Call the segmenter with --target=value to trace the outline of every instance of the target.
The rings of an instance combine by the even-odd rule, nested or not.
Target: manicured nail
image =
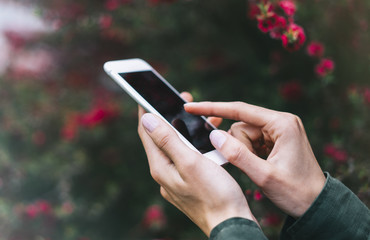
[[[226,141],[226,137],[221,131],[217,130],[213,130],[210,135],[210,139],[213,145],[218,148],[221,148],[225,141]]]
[[[159,124],[158,119],[154,116],[151,114],[150,114],[147,113],[142,116],[141,121],[144,127],[150,132],[154,131],[154,130]]]

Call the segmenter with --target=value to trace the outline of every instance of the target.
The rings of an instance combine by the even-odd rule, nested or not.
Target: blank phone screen
[[[205,153],[214,150],[214,148],[209,139],[209,135],[212,130],[214,130],[214,127],[207,123],[204,117],[193,115],[188,113],[184,110],[184,106],[185,101],[157,76],[151,71],[139,71],[141,72],[120,73],[120,75],[151,105],[197,149],[202,153]]]

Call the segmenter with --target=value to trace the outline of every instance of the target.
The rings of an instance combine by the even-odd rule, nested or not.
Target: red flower
[[[294,15],[296,10],[296,6],[294,2],[287,0],[283,0],[285,1],[280,1],[279,4],[280,8],[283,9],[283,10],[288,17],[289,15],[289,17]]]
[[[333,71],[335,66],[334,62],[330,59],[324,58],[324,60],[323,58],[317,66],[316,64],[315,70],[316,74],[321,77],[324,77],[329,74]]]
[[[291,23],[288,27],[286,32],[281,36],[282,43],[284,47],[285,48],[289,51],[297,51],[304,43],[306,39],[306,37],[303,28],[298,25]]]
[[[258,20],[258,27],[263,33],[267,33],[269,31],[273,28],[272,20],[270,18],[268,19]]]
[[[46,215],[50,215],[52,212],[52,208],[49,202],[45,200],[40,200],[32,204],[27,205],[24,211],[27,217],[31,218],[32,219],[42,214]]]
[[[348,158],[348,155],[346,151],[330,143],[330,144],[325,145],[324,150],[325,155],[326,155],[332,159],[333,159],[334,162],[339,163],[343,163],[347,162]]]
[[[5,37],[14,49],[19,49],[23,47],[26,43],[27,41],[27,37],[23,34],[19,32],[8,30],[7,30],[3,33]]]
[[[26,216],[32,219],[38,216],[39,214],[39,210],[37,206],[33,204],[29,204],[31,205],[27,205],[25,209],[25,212]]]
[[[262,200],[263,196],[261,192],[259,190],[255,190],[254,193],[254,200],[258,201]]]
[[[144,226],[150,228],[158,229],[163,228],[166,223],[166,218],[162,209],[159,205],[151,205],[146,211],[144,215],[143,222]]]
[[[276,15],[273,11],[273,5],[270,3],[268,3],[264,4],[262,3],[258,5],[258,6],[260,10],[260,14],[256,16],[256,17],[258,21],[258,27],[262,32],[266,33],[274,27],[276,18],[275,20],[274,16]]]
[[[41,201],[37,201],[36,204],[39,210],[39,212],[44,214],[47,215],[51,214],[52,210],[52,208],[49,202],[45,200],[39,200]]]
[[[313,41],[307,47],[307,54],[312,57],[318,57],[318,58],[322,57],[322,56],[324,52],[324,48],[323,44],[319,42]]]
[[[292,81],[283,84],[280,89],[280,93],[283,99],[290,101],[294,101],[299,100],[302,96],[302,88],[300,83],[296,81]]]
[[[257,16],[261,14],[260,8],[259,8],[257,4],[253,3],[249,3],[249,7],[248,16],[250,19],[255,19],[256,17]]]
[[[64,126],[63,127],[61,131],[61,135],[64,140],[70,141],[74,139],[77,135],[78,133],[78,129],[80,116],[77,114],[73,114],[69,115]]]
[[[109,10],[110,11],[116,10],[116,9],[120,7],[120,0],[106,0],[104,4],[105,9]]]
[[[99,24],[101,29],[106,29],[110,27],[111,27],[113,20],[112,16],[110,15],[104,15],[100,17],[99,20]]]
[[[329,144],[325,145],[324,149],[324,153],[329,156],[333,156],[335,153],[337,149],[336,148],[333,144]]]
[[[281,224],[282,220],[282,219],[279,214],[273,213],[268,213],[262,220],[263,225],[268,226],[279,226]]]
[[[89,127],[93,127],[108,120],[117,115],[117,112],[112,109],[107,108],[95,107],[88,112],[82,115],[81,116],[80,121],[80,125],[82,126]]]
[[[348,158],[348,155],[346,151],[345,150],[337,149],[337,150],[333,156],[333,160],[338,163],[343,163],[347,162]]]
[[[276,39],[282,38],[281,37],[286,28],[287,22],[285,18],[281,16],[277,15],[276,14],[273,18],[275,19],[273,24],[273,28],[271,29],[270,34],[271,38]]]

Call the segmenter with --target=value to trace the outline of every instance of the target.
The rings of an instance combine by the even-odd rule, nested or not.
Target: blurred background
[[[180,91],[190,91],[196,100],[229,101],[239,100],[277,110],[291,112],[301,117],[316,156],[323,170],[344,182],[368,207],[370,203],[370,64],[370,2],[349,0],[277,1],[126,0],[82,1],[37,0],[1,1],[0,6],[0,240],[73,240],[154,239],[181,240],[206,239],[205,235],[180,212],[160,197],[158,185],[151,179],[145,154],[137,135],[137,105],[102,70],[103,63],[109,60],[139,57],[147,61]],[[277,239],[285,216],[271,204],[251,181],[231,165],[226,169],[237,179],[265,233],[271,239]],[[220,127],[226,130],[232,122],[226,120]]]

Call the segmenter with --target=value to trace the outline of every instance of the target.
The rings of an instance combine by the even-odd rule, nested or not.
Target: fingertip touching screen
[[[151,105],[197,149],[202,153],[205,153],[214,150],[214,148],[209,139],[209,134],[215,128],[206,122],[204,117],[193,115],[188,113],[184,110],[184,106],[185,101],[157,76],[151,71],[141,71],[139,72],[120,73],[120,76],[126,80],[147,102]]]

